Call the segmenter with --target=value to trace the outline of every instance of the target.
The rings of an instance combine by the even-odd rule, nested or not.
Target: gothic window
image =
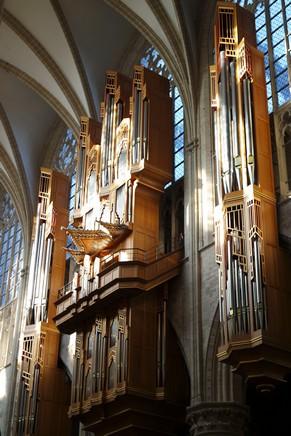
[[[67,175],[67,176],[71,177],[70,189],[69,198],[69,210],[70,216],[73,211],[75,202],[76,180],[76,162],[77,142],[75,137],[71,129],[67,129],[60,145],[57,149],[53,161],[52,168]]]
[[[234,2],[250,9],[255,15],[255,19],[257,42],[258,49],[264,53],[268,106],[268,111],[271,113],[291,98],[288,76],[288,57],[290,63],[291,35],[291,4],[290,0],[238,0]]]
[[[55,155],[53,159],[52,168],[56,170],[65,174],[71,178],[69,196],[69,215],[70,219],[74,210],[75,205],[76,183],[76,164],[77,146],[77,142],[75,137],[71,129],[67,129],[62,140],[60,146],[56,149]],[[68,247],[72,245],[72,241],[70,235],[67,238],[67,245]],[[67,259],[69,256],[67,253]]]
[[[173,106],[173,142],[174,162],[173,171],[174,181],[178,180],[184,176],[184,110],[182,100],[178,89],[173,80],[172,76],[168,70],[164,61],[155,48],[151,47],[146,50],[145,54],[140,61],[141,65],[166,77],[170,80],[171,87],[170,88],[170,94],[172,98]]]
[[[71,177],[75,171],[76,147],[77,141],[71,129],[67,129],[65,134],[60,145],[56,151],[56,153],[54,157],[53,168],[58,171],[63,173]]]
[[[21,226],[16,211],[9,194],[0,188],[0,268],[0,308],[13,300],[18,295],[20,284],[20,273],[23,266],[23,235]]]

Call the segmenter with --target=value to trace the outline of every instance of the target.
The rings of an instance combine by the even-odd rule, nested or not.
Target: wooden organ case
[[[72,238],[75,247],[68,250],[76,261],[76,269],[70,283],[60,290],[55,321],[63,333],[76,332],[76,350],[74,360],[74,370],[69,415],[82,421],[85,429],[99,435],[113,432],[117,434],[174,434],[184,421],[185,384],[187,379],[184,364],[173,335],[167,328],[167,288],[169,280],[179,273],[183,254],[180,248],[173,249],[170,253],[166,253],[159,247],[159,204],[164,185],[171,180],[172,166],[171,101],[169,95],[169,82],[164,78],[139,66],[135,66],[133,81],[113,71],[107,71],[104,101],[101,106],[102,124],[100,143],[94,143],[92,131],[97,129],[93,121],[83,117],[79,145],[79,156],[77,178],[79,189],[72,226],[67,228],[67,232]],[[174,372],[174,361],[181,375],[178,383],[168,383]]]
[[[248,380],[252,380],[259,386],[273,385],[274,381],[283,380],[291,367],[291,357],[290,292],[287,288],[287,254],[281,252],[278,243],[278,232],[276,216],[276,203],[273,178],[272,155],[267,107],[263,54],[256,49],[254,19],[248,11],[234,4],[218,2],[216,12],[215,37],[215,51],[216,64],[210,67],[211,85],[211,99],[215,134],[217,204],[215,212],[216,236],[216,261],[219,267],[219,302],[221,333],[221,345],[218,351],[219,360],[231,364],[234,370],[241,374]]]
[[[55,313],[55,303],[59,287],[64,283],[65,265],[65,255],[63,247],[66,243],[66,238],[60,226],[66,226],[68,221],[67,209],[69,182],[67,176],[42,167],[41,171],[38,198],[37,216],[34,225],[34,233],[28,285],[27,317],[22,346],[22,358],[18,404],[17,428],[15,434],[20,435],[35,435],[48,436],[52,434],[70,434],[70,421],[67,416],[67,410],[69,399],[69,384],[66,380],[65,372],[58,366],[58,359],[60,334],[53,320]]]

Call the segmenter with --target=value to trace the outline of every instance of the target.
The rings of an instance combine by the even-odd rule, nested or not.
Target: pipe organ
[[[160,215],[159,204],[164,185],[171,180],[172,162],[171,103],[168,80],[140,66],[135,66],[133,81],[111,70],[106,73],[104,101],[101,105],[102,125],[99,129],[99,141],[94,132],[98,132],[95,121],[82,117],[76,177],[79,182],[79,192],[72,224],[66,230],[74,244],[66,250],[74,257],[76,266],[72,281],[60,290],[57,302],[56,323],[63,333],[76,333],[76,346],[69,415],[82,421],[85,430],[101,434],[112,432],[124,435],[122,428],[128,428],[128,434],[153,434],[178,429],[184,419],[183,388],[179,390],[186,381],[186,372],[174,335],[168,328],[166,318],[169,280],[179,273],[183,250],[179,246],[167,253],[161,248],[159,239]],[[176,369],[182,374],[178,383],[168,382]]]
[[[58,366],[59,339],[60,335],[53,320],[56,309],[54,305],[59,287],[63,285],[65,269],[65,254],[63,248],[67,242],[61,227],[67,225],[68,178],[64,175],[42,167],[41,171],[38,198],[37,214],[34,226],[34,233],[28,285],[27,314],[26,326],[24,332],[22,347],[20,381],[20,387],[18,397],[17,424],[16,435],[35,435],[68,434],[70,430],[70,423],[67,417],[66,411],[68,399],[68,385],[65,380],[65,373]]]
[[[232,364],[234,370],[244,375],[248,379],[254,379],[257,384],[272,380],[282,380],[290,368],[290,314],[290,296],[284,285],[286,274],[286,255],[282,254],[278,245],[276,214],[276,203],[273,180],[272,159],[264,73],[264,55],[255,48],[255,38],[254,19],[248,11],[234,4],[222,2],[218,2],[216,11],[215,30],[215,65],[210,67],[211,90],[211,104],[213,111],[216,163],[216,181],[217,203],[215,214],[216,261],[219,268],[219,303],[221,334],[221,345],[218,352],[218,358],[222,361]]]

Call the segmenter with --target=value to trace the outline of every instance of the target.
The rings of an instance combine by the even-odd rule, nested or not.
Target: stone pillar
[[[192,436],[245,436],[248,425],[248,407],[232,402],[214,403],[202,403],[196,406],[190,407],[188,410],[187,420],[190,428],[189,433]]]

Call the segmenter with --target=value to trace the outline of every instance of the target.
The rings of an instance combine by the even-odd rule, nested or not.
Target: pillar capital
[[[187,420],[189,424],[191,436],[244,436],[247,429],[248,419],[248,408],[237,403],[229,402],[218,403],[215,402],[211,403],[202,403],[189,408],[188,411]]]

